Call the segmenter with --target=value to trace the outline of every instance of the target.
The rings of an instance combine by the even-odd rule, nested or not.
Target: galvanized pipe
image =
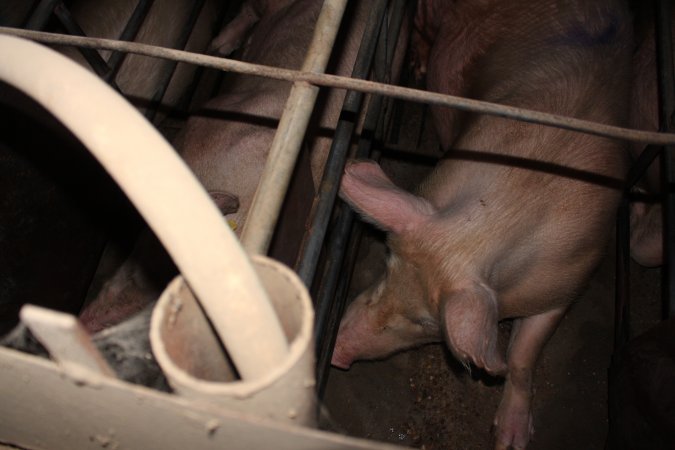
[[[295,82],[305,82],[318,86],[357,90],[361,92],[381,95],[412,102],[453,108],[469,112],[491,115],[525,122],[538,124],[605,137],[630,141],[657,144],[675,144],[675,133],[653,132],[623,128],[580,119],[455,96],[334,75],[278,68],[144,44],[96,38],[78,37],[6,27],[0,27],[0,34],[5,34],[28,38],[41,42],[128,52],[143,55],[174,60],[216,69]]]
[[[346,160],[364,94],[357,91],[348,91],[344,99],[341,117],[346,116],[352,119],[340,119],[337,125],[322,178],[318,189],[317,196],[310,220],[309,233],[304,240],[297,272],[307,287],[311,287],[326,232],[337,194],[342,171]],[[352,74],[352,78],[366,78],[370,70],[387,5],[388,0],[376,0],[367,21],[363,38],[357,54]]]
[[[663,271],[663,318],[675,317],[675,153],[675,148],[672,144],[665,146],[661,159],[661,172],[663,191],[663,217],[664,257],[665,265]],[[660,131],[667,132],[673,130],[672,115],[675,108],[675,77],[673,63],[673,52],[671,22],[672,18],[670,0],[656,0],[656,40],[660,105],[659,117]]]
[[[283,330],[266,293],[239,243],[208,195],[195,177],[161,135],[144,120],[138,111],[91,73],[63,55],[29,41],[0,35],[0,54],[4,55],[0,68],[0,78],[29,95],[58,118],[92,153],[117,182],[153,229],[194,291],[243,379],[256,379],[266,375],[285,359],[289,349]]]
[[[301,146],[319,91],[318,87],[302,82],[295,82],[289,96],[269,153],[241,238],[244,248],[251,253],[263,254],[267,252],[273,233]],[[303,72],[324,73],[348,0],[325,0],[318,18],[312,41],[302,68]]]

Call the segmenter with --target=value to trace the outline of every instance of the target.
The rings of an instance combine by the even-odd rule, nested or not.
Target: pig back
[[[439,108],[431,110],[446,156],[417,190],[444,214],[445,226],[458,231],[444,237],[443,247],[458,260],[469,260],[487,279],[487,283],[499,292],[501,315],[513,317],[541,312],[569,302],[579,291],[604,252],[627,166],[627,156],[624,142],[486,115],[460,114]],[[452,11],[454,27],[441,26],[428,64],[429,90],[462,94],[469,97],[620,126],[626,125],[630,52],[632,32],[627,12],[618,2],[591,1],[587,2],[493,2],[477,16],[475,7]],[[477,46],[452,51],[458,43]]]

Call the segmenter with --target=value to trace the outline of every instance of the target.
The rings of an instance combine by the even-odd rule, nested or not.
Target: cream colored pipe
[[[273,141],[270,150],[241,238],[244,248],[251,253],[266,254],[272,238],[273,233],[290,181],[312,111],[320,88],[304,82],[295,82],[291,91]],[[348,0],[325,0],[318,18],[312,41],[302,68],[303,72],[324,73]]]
[[[246,255],[221,215],[195,177],[160,134],[130,105],[103,82],[81,67],[60,54],[32,42],[9,36],[0,36],[0,78],[30,96],[57,117],[87,147],[122,188],[160,239],[202,304],[243,379],[255,379],[263,376],[283,361],[288,351],[288,345],[278,320],[266,294]]]

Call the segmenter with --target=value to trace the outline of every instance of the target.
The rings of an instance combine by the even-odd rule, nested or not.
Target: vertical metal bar
[[[665,264],[663,271],[663,296],[663,317],[673,317],[675,313],[675,159],[674,146],[665,146],[661,161],[661,167],[663,191],[663,208],[664,212],[663,231],[664,240]],[[660,104],[660,131],[672,131],[672,116],[675,105],[675,78],[673,66],[673,55],[671,21],[671,4],[669,0],[656,0],[656,39]]]
[[[248,252],[263,254],[267,252],[279,214],[301,146],[302,141],[318,94],[318,88],[305,82],[296,82],[291,90],[265,165],[241,238],[243,246]],[[302,68],[303,71],[324,73],[348,0],[325,0],[317,22],[312,42]]]
[[[61,3],[62,0],[41,0],[26,24],[24,28],[31,30],[42,30],[46,25],[56,6]]]
[[[630,261],[629,243],[630,241],[629,218],[629,200],[625,193],[620,205],[617,217],[616,236],[616,249],[615,308],[614,351],[615,355],[619,353],[630,337],[630,322],[629,318],[630,308],[630,279],[629,275]]]
[[[344,100],[341,117],[348,117],[338,121],[321,182],[317,194],[318,198],[313,209],[310,220],[309,233],[303,244],[297,271],[306,286],[311,287],[322,246],[339,187],[339,181],[347,156],[359,111],[364,97],[362,93],[355,91],[348,91]],[[386,10],[387,0],[377,0],[371,10],[352,73],[352,78],[365,78],[368,74],[375,52],[383,18]]]
[[[327,261],[316,298],[315,338],[317,351],[317,394],[321,399],[327,381],[333,348],[345,305],[352,272],[360,244],[361,225],[355,222],[355,215],[351,208],[343,202],[338,205],[338,214],[326,249]],[[391,4],[389,18],[381,24],[373,72],[378,81],[390,81],[390,76],[393,58],[406,8],[406,0],[394,0]],[[385,111],[390,103],[381,96],[373,96],[370,100],[355,158],[366,158],[370,156],[374,141],[379,140],[384,133]],[[338,176],[334,183],[336,190],[339,183],[339,179],[344,163],[343,159]]]
[[[118,39],[122,41],[131,41],[135,38],[143,23],[154,1],[155,0],[140,0],[129,19],[124,29]],[[113,52],[108,59],[107,64],[110,69],[109,73],[105,76],[105,81],[109,82],[114,79],[121,65],[126,57],[127,53],[117,51],[119,52]]]
[[[157,90],[152,99],[151,104],[145,114],[146,118],[150,121],[153,121],[156,115],[160,104],[166,92],[178,64],[176,61],[171,61],[165,66],[167,67],[159,81]],[[186,45],[202,10],[206,0],[197,0],[182,32],[174,48],[184,49]]]
[[[317,396],[322,399],[337,333],[344,309],[347,296],[347,289],[350,284],[353,267],[360,243],[361,233],[361,225],[355,222],[355,214],[348,205],[340,203],[338,220],[333,233],[336,237],[331,239],[326,253],[330,256],[324,272],[325,274],[316,297],[314,338],[315,336],[317,359]],[[360,158],[365,158],[369,156],[372,146],[374,131],[378,124],[382,107],[383,98],[378,96],[371,99],[361,139],[355,157]],[[345,244],[345,235],[350,237]]]

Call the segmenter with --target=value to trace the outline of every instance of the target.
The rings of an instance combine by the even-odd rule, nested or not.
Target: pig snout
[[[363,341],[368,338],[363,329],[363,323],[359,328],[359,322],[355,320],[354,312],[354,307],[348,309],[343,319],[340,324],[338,333],[332,357],[331,364],[336,367],[344,370],[348,370],[354,361],[361,358],[359,355],[358,343]]]

